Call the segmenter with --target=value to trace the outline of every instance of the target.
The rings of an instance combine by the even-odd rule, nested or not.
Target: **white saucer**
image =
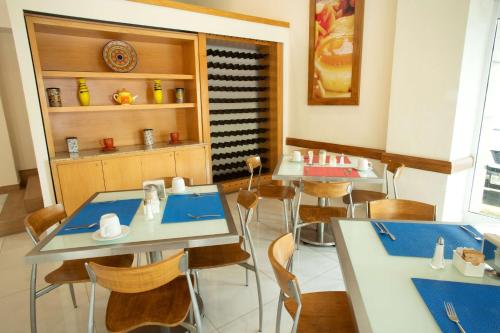
[[[130,231],[130,229],[129,227],[125,225],[121,225],[121,232],[119,235],[112,237],[102,237],[100,231],[100,229],[96,231],[92,234],[92,238],[97,241],[109,241],[118,239],[124,237],[128,235]]]
[[[303,163],[304,161],[303,157],[300,161],[297,161],[292,158],[290,158],[289,161],[295,163]]]
[[[365,172],[373,170],[373,168],[362,169],[358,169],[357,167],[353,169],[357,169],[355,170],[362,172]]]
[[[173,194],[185,194],[190,193],[190,188],[187,186],[185,186],[185,190],[180,192],[174,192],[172,188],[168,188],[164,191],[166,191],[166,193]]]

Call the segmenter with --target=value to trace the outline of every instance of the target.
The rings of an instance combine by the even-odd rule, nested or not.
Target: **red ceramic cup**
[[[113,138],[107,138],[103,139],[103,142],[104,148],[109,149],[113,148],[114,146]]]
[[[179,141],[179,133],[177,132],[174,132],[170,133],[170,139],[171,143],[178,143]]]

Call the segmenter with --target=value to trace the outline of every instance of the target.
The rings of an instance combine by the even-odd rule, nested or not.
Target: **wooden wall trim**
[[[390,161],[402,163],[407,167],[427,171],[435,172],[445,174],[451,174],[470,169],[474,167],[474,158],[470,156],[451,161],[432,159],[392,153],[388,153],[383,150],[379,149],[336,144],[295,138],[286,138],[286,144],[292,146],[314,149],[323,149],[334,152],[380,160],[381,162],[386,163]]]
[[[276,26],[288,28],[291,26],[289,22],[260,17],[244,14],[211,8],[192,4],[182,3],[176,1],[168,0],[128,0],[130,1],[147,4],[160,6],[189,11],[198,13],[211,15],[235,19],[252,22]]]
[[[380,160],[382,155],[385,151],[380,149],[361,147],[322,142],[317,141],[286,137],[286,145],[314,149],[323,149],[334,152],[339,153],[343,153],[349,155],[358,156],[362,156],[368,158]]]

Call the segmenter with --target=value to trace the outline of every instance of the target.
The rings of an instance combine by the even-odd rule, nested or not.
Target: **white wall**
[[[0,167],[0,187],[5,186],[18,184],[18,178],[17,173],[14,162],[6,121],[4,116],[4,112],[2,104],[2,99],[0,94],[0,156],[1,160]]]
[[[284,20],[290,22],[290,53],[290,105],[289,122],[285,130],[286,136],[351,145],[385,149],[391,79],[392,55],[394,37],[396,8],[397,0],[365,1],[365,11],[361,81],[360,106],[307,106],[309,19],[309,1],[303,0],[288,1],[284,0],[254,0],[250,1],[242,0],[184,0],[184,2],[252,15]]]
[[[0,93],[3,97],[3,101],[5,116],[9,130],[9,134],[17,170],[23,170],[36,168],[36,164],[33,145],[31,136],[22,84],[12,34],[11,30],[0,30]]]

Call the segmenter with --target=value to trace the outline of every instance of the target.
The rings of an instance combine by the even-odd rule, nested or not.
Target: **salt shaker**
[[[147,220],[150,220],[154,219],[153,208],[153,206],[150,200],[144,200],[144,215],[145,215]]]
[[[445,265],[444,260],[444,241],[443,237],[439,237],[436,242],[436,244],[434,254],[430,264],[433,269],[444,269]]]
[[[314,152],[312,151],[308,151],[308,164],[311,164],[312,166],[313,162]]]
[[[330,166],[336,166],[337,164],[337,159],[335,155],[333,153],[330,157]]]
[[[339,159],[339,164],[343,165],[344,163],[344,154],[342,153]]]
[[[326,150],[320,150],[319,153],[319,164],[321,165],[325,165],[326,163]]]

